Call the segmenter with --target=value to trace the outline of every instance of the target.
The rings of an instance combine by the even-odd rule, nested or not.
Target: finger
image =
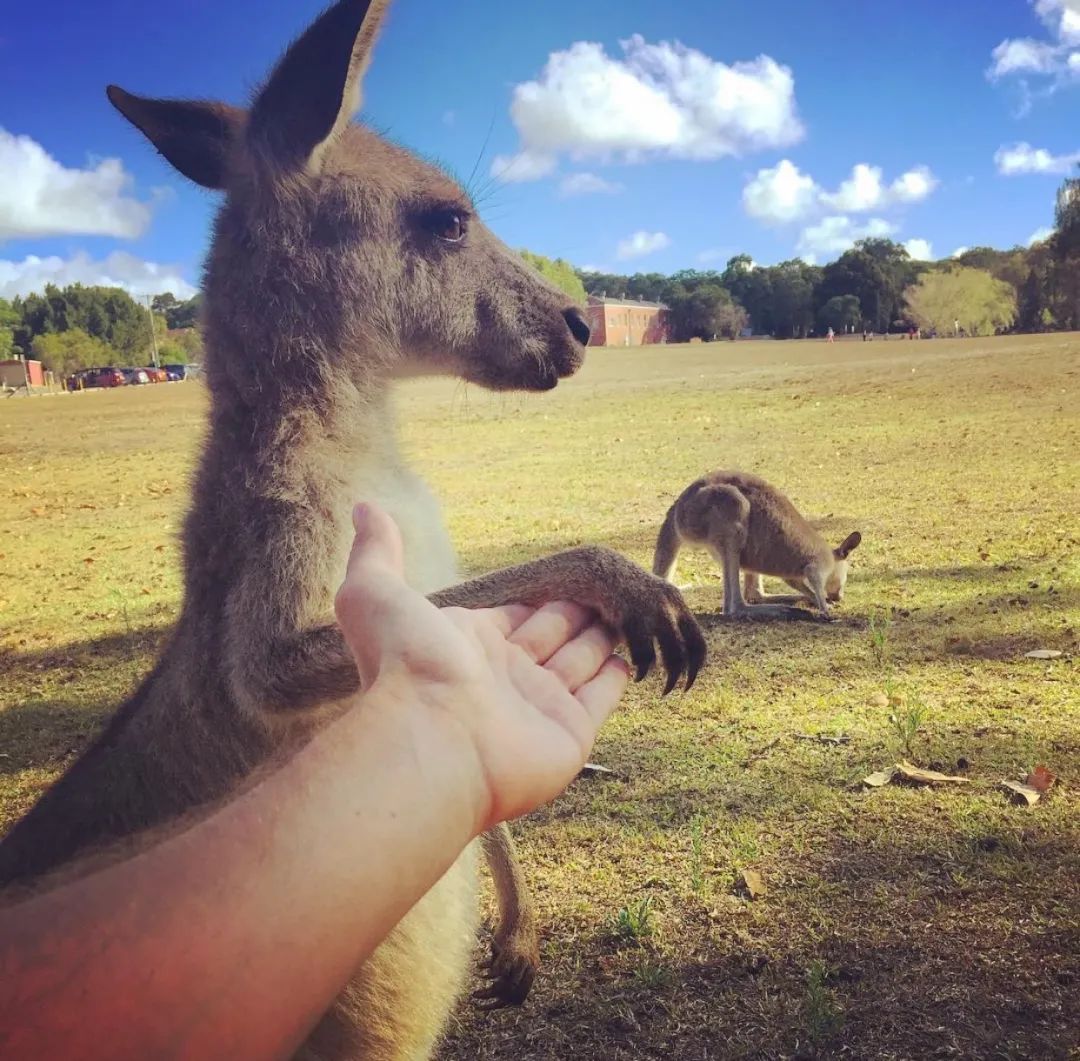
[[[536,662],[544,664],[565,644],[582,631],[590,623],[591,615],[588,610],[572,602],[558,601],[544,605],[516,629],[509,640],[518,645]]]
[[[615,650],[616,639],[606,627],[594,623],[560,648],[545,664],[545,669],[555,674],[572,693],[593,678]]]
[[[522,604],[510,604],[486,609],[477,609],[476,613],[485,617],[492,623],[503,637],[508,639],[532,616],[536,613],[537,609],[531,606]]]
[[[604,664],[595,677],[578,689],[575,696],[584,708],[597,731],[614,710],[626,689],[630,678],[630,667],[622,658],[612,655]]]

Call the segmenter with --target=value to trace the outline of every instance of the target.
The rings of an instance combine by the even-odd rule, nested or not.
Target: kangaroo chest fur
[[[403,540],[406,581],[417,591],[428,594],[453,584],[458,580],[457,563],[453,547],[444,524],[439,503],[423,479],[406,467],[387,468],[375,463],[359,466],[353,483],[354,501],[374,501],[388,511],[399,527]],[[337,550],[342,574],[351,542],[351,527],[345,525]]]

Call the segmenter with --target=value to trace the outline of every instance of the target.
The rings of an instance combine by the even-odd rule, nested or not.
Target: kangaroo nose
[[[569,308],[562,314],[574,338],[583,346],[587,345],[590,337],[591,331],[581,311],[575,308]]]

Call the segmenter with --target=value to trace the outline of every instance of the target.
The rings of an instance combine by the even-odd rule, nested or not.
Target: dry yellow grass
[[[600,740],[594,756],[618,772],[614,780],[582,782],[517,828],[544,924],[544,972],[525,1010],[480,1017],[464,1006],[443,1052],[446,1058],[1059,1057],[1080,1046],[1080,799],[1080,698],[1075,667],[1080,615],[1080,336],[1064,335],[960,342],[748,343],[594,352],[580,375],[545,397],[492,396],[440,380],[410,385],[400,401],[407,448],[439,492],[466,567],[482,570],[587,540],[609,544],[647,565],[658,524],[673,495],[700,472],[722,465],[756,471],[779,485],[836,540],[854,528],[865,535],[838,623],[742,626],[719,622],[720,584],[707,556],[686,553],[679,574],[710,638],[711,663],[691,695],[658,701],[655,681],[635,688]],[[179,603],[175,538],[206,401],[199,384],[0,402],[0,825],[16,816],[80,748],[148,664]],[[952,789],[864,788],[860,779],[907,754],[971,779]],[[997,785],[1040,762],[1060,776],[1050,795],[1032,809],[1010,805]],[[753,902],[744,896],[742,872],[758,872],[768,892]],[[1051,663],[1024,658],[1035,647],[1062,651]]]

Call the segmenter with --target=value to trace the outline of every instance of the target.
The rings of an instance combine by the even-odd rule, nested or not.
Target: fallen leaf
[[[1040,660],[1048,660],[1060,658],[1063,652],[1057,650],[1041,649],[1025,652],[1025,658]]]
[[[149,587],[141,587],[140,592],[143,595],[150,595],[152,591]]]
[[[96,560],[92,557],[83,557],[83,562],[86,564],[93,564]]]
[[[871,787],[881,787],[889,783],[893,778],[895,771],[890,769],[875,772],[863,779],[864,784]]]
[[[31,515],[38,517],[43,517],[46,513],[46,509],[43,507],[32,507],[30,510]]]
[[[741,876],[747,892],[752,900],[764,897],[767,893],[767,887],[760,873],[753,870],[743,870]]]
[[[896,772],[902,779],[921,784],[954,783],[970,783],[970,779],[954,775],[949,775],[936,771],[919,768],[904,760],[896,765]]]
[[[580,777],[605,776],[614,778],[619,776],[616,771],[601,765],[587,762],[581,768],[577,776]]]
[[[1031,806],[1038,802],[1041,797],[1041,792],[1037,789],[1028,785],[1007,781],[1002,781],[1002,787],[1011,793],[1014,802],[1021,803]]]
[[[869,702],[872,706],[879,707],[886,707],[888,704],[888,697],[882,692],[876,692],[870,697]]]
[[[1025,784],[1041,792],[1047,792],[1054,783],[1056,779],[1055,775],[1044,765],[1037,765],[1025,780]]]

